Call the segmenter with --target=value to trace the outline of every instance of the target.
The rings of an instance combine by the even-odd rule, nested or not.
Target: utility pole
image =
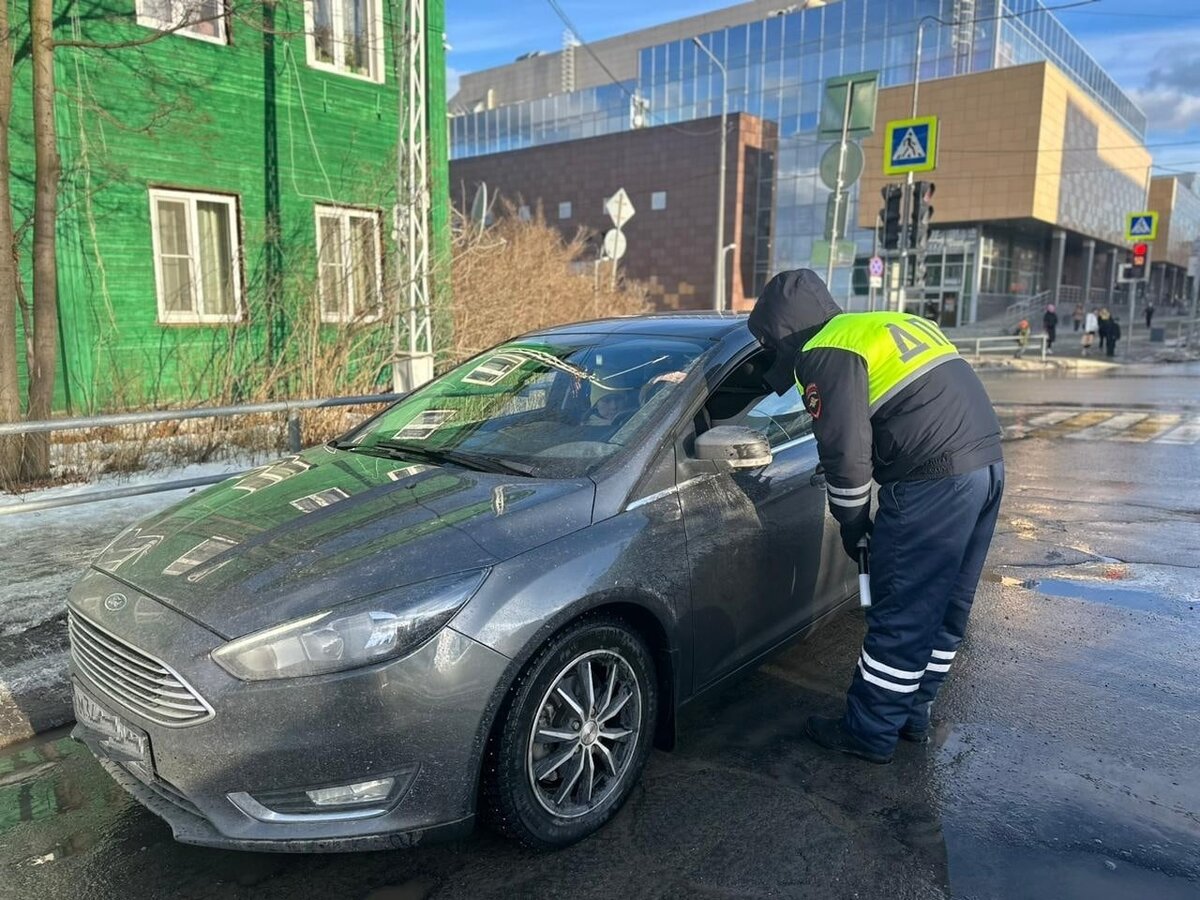
[[[691,39],[699,49],[705,53],[721,73],[722,80],[721,95],[722,100],[719,135],[720,143],[716,240],[715,247],[713,298],[714,309],[720,311],[724,308],[724,288],[725,284],[724,261],[725,242],[724,237],[727,149],[727,111],[728,105],[726,68],[708,48],[696,36]]]
[[[398,122],[396,160],[397,203],[396,216],[396,285],[393,315],[393,390],[398,393],[407,392],[431,379],[433,375],[433,347],[429,284],[429,229],[431,205],[426,149],[428,142],[426,88],[427,70],[425,0],[406,0],[397,49]],[[407,333],[407,350],[403,349],[405,329]]]

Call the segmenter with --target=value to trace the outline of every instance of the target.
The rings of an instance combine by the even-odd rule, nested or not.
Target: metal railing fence
[[[979,361],[984,353],[1013,353],[1021,356],[1032,344],[1036,347],[1042,361],[1046,360],[1048,350],[1047,335],[1043,334],[1029,335],[1028,344],[1022,348],[1017,335],[997,336],[985,336],[970,338],[960,338],[952,339],[952,343],[961,349],[968,349],[973,348],[973,357]]]
[[[239,416],[278,413],[287,413],[287,449],[294,454],[302,449],[303,442],[301,412],[307,410],[390,403],[402,398],[402,394],[389,393],[348,397],[281,401],[179,410],[165,410],[112,414],[29,422],[0,423],[0,437],[71,430],[80,430],[209,418],[229,418]],[[214,484],[242,473],[229,472],[224,474],[124,486],[58,497],[38,498],[0,506],[0,516],[71,506],[148,494],[187,489]]]

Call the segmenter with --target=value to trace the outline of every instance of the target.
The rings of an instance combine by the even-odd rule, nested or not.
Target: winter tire
[[[489,747],[485,777],[485,813],[497,830],[529,847],[556,848],[572,844],[595,832],[617,812],[634,786],[652,748],[658,701],[653,661],[644,640],[626,624],[615,618],[585,618],[564,629],[537,652],[512,687],[498,732]]]

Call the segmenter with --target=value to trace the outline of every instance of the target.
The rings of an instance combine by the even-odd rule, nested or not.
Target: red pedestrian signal
[[[1146,258],[1149,246],[1145,243],[1138,243],[1133,245],[1132,252],[1133,259],[1132,261],[1134,266],[1144,266],[1146,262]]]

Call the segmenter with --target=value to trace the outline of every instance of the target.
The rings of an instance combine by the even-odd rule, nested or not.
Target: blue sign
[[[937,117],[929,116],[889,122],[885,134],[885,145],[884,174],[891,175],[930,171],[936,167]]]
[[[1154,241],[1157,236],[1158,214],[1152,210],[1143,212],[1131,213],[1126,216],[1125,233],[1127,241]]]

